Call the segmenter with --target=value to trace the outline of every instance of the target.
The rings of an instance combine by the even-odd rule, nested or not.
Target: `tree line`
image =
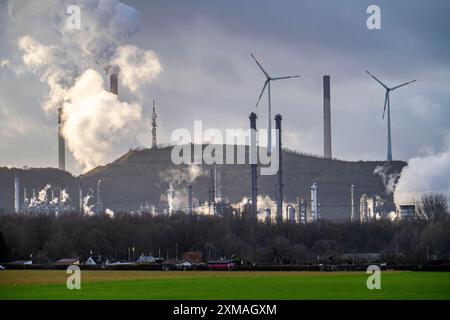
[[[22,259],[31,259],[36,263],[47,263],[62,258],[76,257],[85,260],[91,255],[100,255],[114,261],[136,260],[140,254],[159,256],[165,259],[181,258],[183,252],[197,251],[202,253],[203,260],[234,257],[251,264],[287,264],[326,263],[339,262],[343,254],[364,253],[381,253],[386,261],[392,263],[420,263],[432,259],[449,259],[450,251],[450,222],[447,197],[441,195],[428,195],[423,197],[417,209],[417,218],[412,220],[359,222],[335,222],[324,220],[309,224],[281,223],[275,224],[258,222],[247,212],[237,215],[226,211],[223,216],[189,215],[179,212],[170,216],[145,214],[116,213],[113,218],[105,214],[89,216],[74,212],[57,215],[51,214],[0,214],[0,262],[4,262]]]

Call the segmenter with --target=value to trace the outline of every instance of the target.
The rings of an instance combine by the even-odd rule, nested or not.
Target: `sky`
[[[117,40],[118,44],[135,46],[144,52],[151,52],[162,68],[146,78],[136,91],[123,85],[119,74],[119,98],[129,108],[140,108],[141,112],[110,131],[112,136],[99,135],[102,139],[115,141],[114,131],[122,135],[121,143],[113,144],[104,157],[88,159],[92,161],[109,162],[132,148],[151,146],[150,124],[152,100],[156,100],[158,116],[158,143],[169,144],[172,131],[179,128],[193,129],[194,120],[202,120],[204,128],[248,128],[250,111],[258,112],[258,128],[266,128],[267,96],[263,97],[257,109],[255,105],[265,78],[248,54],[253,53],[272,76],[299,74],[300,78],[275,82],[272,86],[272,113],[283,115],[284,146],[304,153],[323,154],[323,114],[322,75],[331,75],[332,145],[333,157],[346,160],[386,160],[386,119],[382,120],[384,89],[365,73],[366,68],[391,87],[415,78],[417,82],[393,92],[391,98],[393,158],[406,161],[425,155],[448,152],[450,131],[450,43],[447,38],[450,31],[450,2],[445,0],[335,1],[244,1],[189,1],[184,0],[156,1],[122,0],[123,4],[138,11],[131,17],[139,28]],[[67,36],[58,29],[69,4],[103,3],[110,0],[35,1],[0,0],[0,166],[57,167],[57,109],[46,110],[44,106],[49,92],[49,84],[41,81],[42,74],[24,66],[24,52],[18,47],[20,37],[29,36],[47,46],[58,45],[67,49]],[[68,150],[68,170],[75,174],[82,172],[88,162],[80,163],[83,154],[102,151],[78,147],[80,139],[89,139],[88,131]],[[381,30],[368,30],[366,8],[373,3],[381,8]],[[85,68],[94,68],[107,80],[101,66],[84,58],[79,76]],[[69,36],[88,38],[83,25],[83,30]],[[82,60],[75,51],[70,53],[77,62]],[[71,134],[77,135],[78,126],[74,125]],[[71,90],[73,100],[77,91]],[[81,11],[81,24],[85,14]]]

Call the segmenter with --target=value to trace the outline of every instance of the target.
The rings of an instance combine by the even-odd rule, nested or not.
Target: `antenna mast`
[[[152,149],[157,149],[157,133],[156,129],[157,125],[156,122],[157,116],[155,108],[155,100],[153,100],[153,109],[151,125],[152,127],[151,133],[152,131]]]

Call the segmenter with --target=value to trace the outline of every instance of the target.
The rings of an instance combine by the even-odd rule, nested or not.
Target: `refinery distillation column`
[[[257,155],[256,132],[256,121],[257,115],[253,112],[249,116],[250,122],[251,133],[250,140],[250,154],[251,176],[251,192],[252,210],[252,214],[255,218],[257,215]]]
[[[351,188],[351,221],[354,221],[355,219],[355,210],[354,193],[354,186],[352,183]]]
[[[277,114],[275,117],[277,137],[277,141],[278,163],[277,186],[277,221],[278,223],[282,222],[282,216],[283,208],[282,210],[283,200],[283,187],[282,174],[283,176],[282,167],[282,139],[281,122],[282,118],[280,114]]]
[[[311,213],[312,221],[317,221],[319,217],[319,208],[318,191],[318,187],[317,183],[313,183],[313,184],[311,187]]]
[[[331,118],[330,95],[330,76],[328,75],[323,76],[324,111],[324,158],[331,159],[332,157],[332,153],[331,122]]]
[[[14,182],[14,212],[16,213],[20,213],[20,181],[19,177],[15,177]]]

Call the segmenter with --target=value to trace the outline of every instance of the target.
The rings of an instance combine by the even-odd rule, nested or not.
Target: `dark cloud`
[[[306,152],[322,153],[322,74],[332,75],[332,88],[333,152],[338,157],[348,159],[383,159],[385,155],[385,123],[381,118],[384,91],[363,72],[367,67],[390,85],[417,78],[418,82],[393,94],[392,105],[394,157],[407,160],[429,146],[439,149],[450,126],[447,121],[450,117],[448,89],[450,82],[450,43],[447,38],[450,30],[450,2],[445,0],[425,1],[377,1],[382,13],[382,30],[369,31],[366,27],[366,8],[373,1],[269,1],[189,1],[183,0],[161,1],[125,1],[141,12],[141,32],[129,41],[141,47],[156,50],[165,69],[158,80],[144,91],[145,111],[148,121],[151,100],[156,97],[159,110],[160,138],[167,142],[173,129],[180,127],[192,128],[194,120],[205,120],[205,127],[231,128],[248,126],[248,114],[252,111],[263,82],[263,76],[248,55],[253,51],[274,75],[300,73],[302,78],[273,84],[273,110],[284,114],[287,146]],[[54,117],[42,115],[40,104],[46,90],[34,76],[0,75],[0,105],[17,119],[38,123],[47,128],[52,128]],[[42,24],[36,31],[37,22],[45,21],[45,13],[38,10],[31,21],[12,21],[2,9],[0,20],[0,55],[17,62],[19,57],[14,42],[18,36],[28,33],[49,44],[59,40],[54,31]],[[39,148],[29,143],[40,134],[36,128],[34,132],[17,139],[11,140],[8,148],[0,143],[0,154],[7,150],[8,157],[0,156],[0,164],[19,164],[54,165],[55,138],[50,134],[42,134],[41,141],[48,149],[44,157]],[[6,82],[31,89],[30,97],[23,99],[4,86]],[[260,106],[258,126],[265,127],[265,99]],[[142,144],[150,145],[149,129],[140,134]],[[7,117],[0,120],[1,126],[11,119]]]

